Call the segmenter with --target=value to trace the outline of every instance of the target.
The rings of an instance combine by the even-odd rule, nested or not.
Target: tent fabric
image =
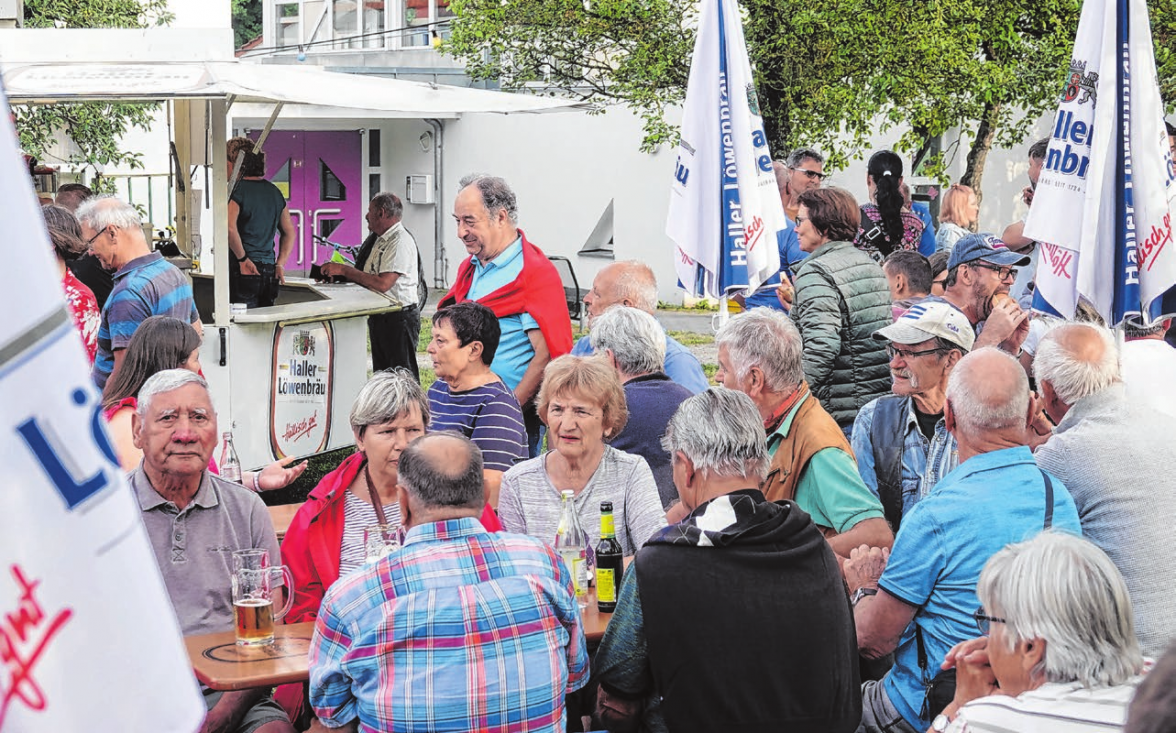
[[[351,108],[418,117],[453,117],[466,113],[535,113],[587,109],[588,105],[557,98],[481,90],[327,71],[317,67],[229,62],[169,62],[124,64],[72,63],[3,64],[0,69],[11,102],[104,101],[156,101],[169,98],[228,98],[247,103],[278,103]]]

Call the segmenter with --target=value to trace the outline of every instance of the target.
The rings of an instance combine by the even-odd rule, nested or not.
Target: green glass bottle
[[[601,525],[600,540],[596,548],[596,589],[598,610],[603,613],[614,613],[624,571],[623,554],[621,546],[615,538],[615,529],[612,503],[604,500],[601,504]]]

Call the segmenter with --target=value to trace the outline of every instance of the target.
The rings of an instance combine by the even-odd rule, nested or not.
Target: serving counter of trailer
[[[369,368],[366,321],[369,315],[400,310],[385,297],[355,284],[324,284],[298,278],[287,278],[275,305],[231,314],[226,324],[212,319],[213,277],[197,273],[192,277],[197,306],[206,325],[201,357],[204,372],[217,401],[231,406],[231,424],[222,420],[221,431],[233,429],[235,445],[244,466],[258,467],[276,458],[310,455],[350,445],[354,440],[347,418],[354,398],[367,379]]]

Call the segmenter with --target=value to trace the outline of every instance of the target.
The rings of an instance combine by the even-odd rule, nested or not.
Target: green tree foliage
[[[21,147],[38,158],[43,158],[58,131],[64,131],[77,145],[79,152],[65,162],[96,170],[98,166],[122,164],[134,168],[141,167],[141,154],[119,150],[118,141],[132,126],[148,130],[156,105],[85,103],[72,104],[59,103],[50,105],[16,106]],[[24,25],[31,28],[132,28],[166,24],[174,18],[167,10],[167,0],[25,0]]]
[[[232,24],[234,32],[234,43],[238,48],[262,34],[263,14],[262,0],[232,0]]]
[[[643,149],[651,150],[663,142],[676,142],[676,128],[664,120],[665,109],[683,102],[688,78],[696,9],[693,0],[453,0],[449,7],[458,15],[443,51],[462,59],[471,78],[496,80],[504,89],[521,89],[537,86],[558,90],[584,100],[626,103],[643,117],[646,135]]]
[[[966,155],[965,181],[980,189],[987,152],[994,146],[1021,147],[1032,124],[1056,104],[1068,68],[1082,0],[770,0],[741,0],[745,30],[772,149],[782,152],[802,144],[814,145],[829,154],[833,168],[870,151],[865,148],[876,133],[901,126],[905,131],[895,148],[922,162],[924,174],[939,175],[954,156]],[[545,83],[592,101],[627,103],[645,118],[644,150],[675,139],[676,129],[664,121],[664,109],[683,101],[696,22],[696,2],[677,0],[453,0],[457,18],[448,51],[463,60],[474,78],[498,79],[509,90]],[[1170,104],[1176,100],[1176,1],[1150,0],[1161,85]],[[957,127],[973,142],[968,150],[950,149],[928,156],[933,139]]]

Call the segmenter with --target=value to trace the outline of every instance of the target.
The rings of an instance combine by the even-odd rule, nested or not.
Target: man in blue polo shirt
[[[957,441],[960,466],[942,479],[928,496],[917,503],[904,518],[891,551],[859,547],[843,567],[847,584],[851,591],[860,653],[874,659],[895,651],[895,665],[881,681],[863,683],[863,719],[857,733],[920,733],[930,728],[932,716],[925,706],[926,684],[937,675],[947,652],[956,644],[976,636],[973,614],[980,605],[975,591],[980,572],[989,558],[1008,544],[1029,539],[1048,527],[1081,535],[1075,502],[1061,481],[1040,471],[1025,440],[1029,422],[1034,418],[1025,371],[1013,357],[991,346],[963,356],[950,376],[946,393],[945,422]],[[949,721],[937,719],[935,730],[945,730]]]
[[[97,387],[101,390],[122,361],[124,351],[139,323],[151,316],[162,315],[171,316],[193,324],[199,332],[203,330],[194,304],[191,283],[183,273],[149,248],[138,211],[110,194],[89,199],[76,212],[89,248],[103,268],[114,273],[113,288],[102,310],[97,353],[92,372]]]
[[[542,251],[530,242],[517,224],[517,198],[507,182],[498,176],[470,175],[460,181],[460,191],[454,203],[454,216],[458,234],[470,256],[459,267],[454,286],[438,303],[438,310],[452,303],[474,300],[490,308],[499,319],[501,338],[490,369],[513,391],[523,411],[531,455],[537,455],[542,427],[533,405],[547,362],[569,352],[572,346],[571,327],[564,290],[558,273]]]

